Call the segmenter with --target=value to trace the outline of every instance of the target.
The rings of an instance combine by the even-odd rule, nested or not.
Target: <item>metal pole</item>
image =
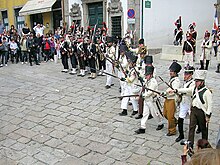
[[[141,38],[143,38],[143,21],[144,13],[143,15],[144,7],[144,0],[140,0],[142,1],[141,4],[142,2],[141,7],[142,5],[141,11],[141,15],[142,13],[141,18]]]

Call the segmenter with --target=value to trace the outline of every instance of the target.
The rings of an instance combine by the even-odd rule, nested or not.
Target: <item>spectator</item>
[[[3,51],[2,58],[2,63],[0,64],[7,66],[8,58],[8,48],[9,50],[8,46],[9,48],[9,43],[7,41],[6,37],[3,37],[4,53]]]
[[[10,44],[11,56],[11,60],[13,64],[14,62],[14,57],[16,59],[16,63],[18,63],[18,55],[17,54],[18,46],[14,39],[15,38],[12,38]]]
[[[191,145],[188,144],[184,145],[183,154],[182,156],[181,154],[182,161],[182,165],[186,165],[185,164],[187,161],[187,153],[191,152],[189,153],[193,154],[192,157],[192,159],[196,158],[194,156],[196,155],[197,157],[197,152],[198,154],[201,150],[209,148],[212,148],[209,142],[205,139],[199,139],[197,142],[196,154],[194,154],[194,151],[192,151]],[[199,162],[198,165],[200,164]]]
[[[4,32],[4,30],[5,28],[3,23],[1,19],[0,21],[0,34],[3,34]]]
[[[17,31],[14,26],[15,25],[11,25],[11,28],[9,30],[10,33],[10,37],[14,37],[15,36]]]
[[[22,36],[25,35],[29,35],[30,33],[30,29],[27,25],[27,23],[25,23],[23,28],[22,29]]]
[[[43,42],[43,46],[44,58],[44,62],[47,62],[49,60],[50,56],[50,51],[51,47],[50,46],[50,42],[48,38],[48,36],[46,36],[44,41]]]
[[[36,37],[38,33],[39,33],[41,37],[43,37],[45,26],[43,25],[38,23],[33,29],[35,32]]]
[[[21,40],[20,44],[22,55],[22,61],[21,59],[22,63],[23,65],[25,61],[26,65],[27,64],[28,50],[28,45],[26,44],[28,44],[27,40],[27,36],[24,34]]]

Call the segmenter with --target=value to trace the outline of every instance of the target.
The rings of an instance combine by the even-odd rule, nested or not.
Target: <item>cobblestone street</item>
[[[106,76],[97,77],[93,80],[86,78],[89,76],[79,77],[65,73],[61,73],[62,67],[61,63],[55,64],[51,62],[48,63],[43,63],[39,66],[33,65],[33,66],[9,63],[8,67],[0,68],[0,156],[0,165],[12,165],[16,164],[23,165],[108,165],[112,164],[117,165],[142,165],[150,163],[150,165],[160,165],[169,164],[176,165],[181,164],[181,156],[183,148],[180,144],[175,142],[176,136],[167,137],[167,121],[165,120],[165,127],[160,131],[156,131],[157,123],[152,119],[147,122],[146,134],[135,135],[134,131],[140,127],[140,121],[130,117],[131,112],[131,105],[129,108],[129,115],[123,118],[117,114],[121,112],[119,99],[106,99],[109,97],[120,96],[118,79],[114,79],[114,86],[106,91],[105,86]],[[216,63],[213,57],[208,73],[206,83],[213,91],[213,113],[209,127],[209,140],[214,148],[219,127],[220,87],[218,82],[220,74],[215,73],[216,67]],[[158,74],[168,82],[169,76],[168,67],[172,61],[164,61],[160,60],[160,54],[154,56],[154,61]],[[185,135],[187,138],[189,120],[185,120]],[[163,90],[167,87],[157,78],[160,85],[158,89]],[[201,139],[201,134],[195,136],[195,140]],[[180,74],[180,79],[183,80],[183,69]]]

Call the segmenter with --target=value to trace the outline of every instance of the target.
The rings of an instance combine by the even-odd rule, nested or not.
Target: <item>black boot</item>
[[[118,114],[121,116],[126,116],[127,114],[127,110],[126,109],[122,109],[124,110],[120,113]]]
[[[162,129],[164,126],[164,124],[160,124],[162,125],[158,125],[158,127],[156,129],[157,131]]]
[[[178,142],[182,140],[183,139],[184,139],[183,125],[184,119],[182,118],[178,118],[178,127],[179,135],[177,139],[174,141]]]
[[[136,119],[140,119],[144,116],[141,114],[140,114],[136,117],[134,118]]]
[[[141,128],[140,128],[134,132],[137,134],[141,134],[145,133],[145,129]]]
[[[220,73],[220,70],[219,72],[220,68],[220,64],[218,64],[217,67],[216,73]]]
[[[200,60],[200,66],[201,64],[200,70],[203,70],[204,68],[204,64],[203,60]]]
[[[210,60],[206,60],[206,65],[205,70],[208,70],[208,68]]]

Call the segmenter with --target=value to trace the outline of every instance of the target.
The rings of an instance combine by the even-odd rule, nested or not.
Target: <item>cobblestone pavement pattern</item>
[[[27,65],[15,64],[0,69],[0,144],[0,165],[15,165],[13,164],[25,165],[108,165],[112,164],[117,165],[140,165],[149,163],[152,165],[175,164],[173,165],[181,164],[180,156],[182,153],[182,146],[178,143],[174,143],[177,136],[166,137],[167,129],[167,121],[165,120],[165,128],[160,131],[155,130],[157,126],[152,118],[147,123],[146,134],[135,135],[134,131],[139,128],[140,121],[130,117],[131,116],[122,117],[117,114],[121,111],[119,99],[106,100],[107,97],[120,95],[118,91],[119,85],[116,79],[114,80],[115,86],[108,90],[104,89],[105,83],[105,77],[99,77],[93,80],[75,76],[60,72],[62,69],[61,63],[57,64],[52,63],[43,63],[39,66],[34,65],[33,68]],[[209,139],[212,145],[215,145],[217,133],[219,128],[219,121],[220,113],[218,112],[220,104],[219,99],[219,74],[215,73],[216,65],[214,57],[208,74],[207,84],[213,91],[214,96],[213,109],[213,114],[209,128]],[[155,55],[155,65],[157,69],[157,75],[161,75],[166,80],[168,80],[170,61],[160,61],[159,55]],[[189,121],[185,120],[185,125],[184,129],[188,134],[188,125]],[[158,80],[160,84],[159,88],[162,90],[167,87]],[[200,135],[196,135],[196,140],[202,137]],[[182,71],[180,75],[181,81],[183,78]],[[129,115],[131,112],[131,107],[129,107]]]

